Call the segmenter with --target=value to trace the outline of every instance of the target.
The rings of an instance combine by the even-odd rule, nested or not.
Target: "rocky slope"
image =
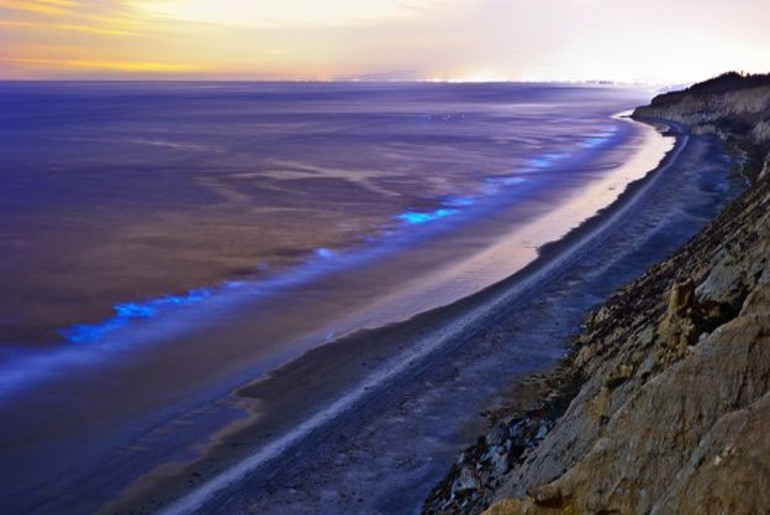
[[[488,514],[545,513],[768,513],[770,507],[770,410],[770,183],[767,130],[770,119],[770,76],[745,77],[729,74],[681,92],[656,97],[650,106],[638,109],[635,116],[665,118],[690,125],[693,131],[712,131],[746,156],[746,167],[754,178],[752,185],[701,233],[669,259],[649,269],[647,273],[621,290],[587,320],[584,332],[575,339],[572,355],[561,368],[546,378],[536,378],[520,388],[538,390],[543,396],[533,405],[513,404],[513,409],[503,413],[477,445],[465,451],[442,484],[437,487],[423,508],[426,513],[479,512],[491,505]]]

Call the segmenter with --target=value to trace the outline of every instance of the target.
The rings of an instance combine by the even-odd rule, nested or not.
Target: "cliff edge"
[[[770,511],[770,367],[770,157],[770,76],[747,76],[731,73],[681,91],[656,97],[649,106],[637,109],[634,116],[641,119],[663,118],[688,125],[695,134],[714,133],[742,157],[744,170],[752,185],[683,248],[627,286],[587,319],[583,333],[575,338],[571,355],[558,371],[536,381],[543,396],[534,406],[501,416],[477,445],[465,451],[444,481],[424,504],[424,513],[477,513],[483,510],[492,515],[527,513],[766,513]]]
[[[768,153],[770,147],[770,75],[742,75],[735,72],[729,72],[713,79],[692,86],[684,91],[672,92],[656,96],[648,106],[640,107],[635,110],[634,118],[653,118],[670,120],[689,126],[693,134],[714,134],[724,141],[732,151],[741,154],[746,169],[756,174],[766,171],[770,165]]]

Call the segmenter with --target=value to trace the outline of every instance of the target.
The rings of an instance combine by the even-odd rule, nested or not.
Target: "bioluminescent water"
[[[116,306],[172,296],[226,282],[265,277],[309,260],[319,248],[345,249],[399,228],[400,223],[418,224],[449,216],[489,193],[489,185],[531,179],[574,151],[602,145],[617,134],[620,124],[608,116],[636,102],[643,95],[629,90],[572,86],[399,84],[211,84],[7,83],[0,87],[2,182],[0,193],[0,228],[3,238],[0,308],[0,343],[52,344],[77,327],[111,319]]]
[[[100,486],[91,485],[95,505],[164,460],[189,458],[195,445],[221,427],[217,422],[170,442],[145,435],[171,411],[209,401],[300,356],[304,352],[359,330],[390,324],[468,296],[511,275],[537,257],[538,247],[561,236],[612,202],[628,183],[647,173],[672,145],[652,130],[614,115],[646,100],[647,92],[621,87],[541,84],[219,83],[59,83],[0,83],[0,242],[0,419],[15,421],[0,428],[0,451],[13,470],[0,467],[0,484],[12,473],[15,480],[0,496],[23,505],[24,493],[46,482],[45,475],[97,471],[97,457],[118,446],[132,457]],[[649,159],[628,169],[622,167],[654,139],[654,151]],[[243,417],[225,408],[210,420]],[[134,445],[137,439],[164,443]]]

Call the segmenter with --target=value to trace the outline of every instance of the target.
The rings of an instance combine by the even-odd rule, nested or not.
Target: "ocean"
[[[263,83],[6,83],[0,86],[2,177],[0,211],[3,257],[0,269],[0,345],[94,342],[109,338],[109,329],[96,326],[116,317],[145,319],[151,311],[175,310],[239,281],[256,282],[353,248],[378,244],[414,225],[439,224],[511,190],[559,189],[566,181],[550,170],[573,154],[593,152],[627,142],[633,129],[609,116],[644,100],[641,91],[617,88],[554,85],[470,84]]]
[[[53,472],[72,469],[72,455],[132,439],[172,410],[209,401],[221,392],[267,374],[308,351],[362,330],[393,324],[466,297],[504,279],[534,261],[540,249],[608,206],[630,182],[644,176],[673,144],[652,129],[617,115],[648,100],[649,90],[605,85],[392,83],[256,83],[0,82],[0,242],[0,416],[15,423],[0,429],[0,451],[7,460],[19,460],[19,489],[35,486],[43,461]],[[650,141],[655,148],[650,161],[624,168]],[[172,457],[190,456],[187,448]],[[237,415],[219,413],[218,421]]]

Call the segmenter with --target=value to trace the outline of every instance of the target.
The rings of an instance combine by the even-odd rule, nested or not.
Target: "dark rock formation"
[[[492,503],[487,513],[770,513],[770,369],[770,175],[765,162],[745,165],[759,178],[714,221],[671,258],[655,266],[619,292],[588,319],[568,361],[548,379],[550,393],[536,407],[497,422],[479,444],[465,452],[448,476],[459,480],[443,482],[426,503],[425,512],[479,512]],[[651,106],[637,110],[637,117],[665,117],[703,129],[707,123],[747,151],[767,154],[766,138],[756,137],[770,110],[770,76],[741,77],[733,73],[681,92],[656,98]]]

